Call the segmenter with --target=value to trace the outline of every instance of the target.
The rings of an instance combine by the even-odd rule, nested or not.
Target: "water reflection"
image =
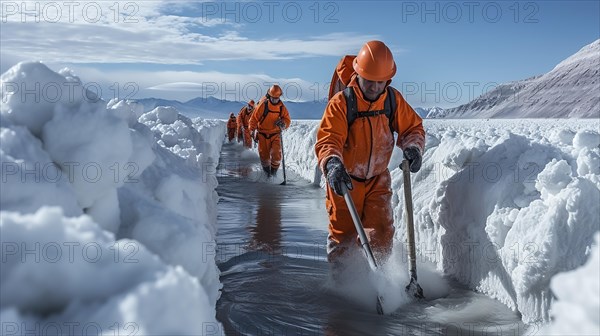
[[[281,254],[282,224],[281,203],[278,196],[273,188],[269,188],[261,187],[257,194],[255,225],[250,227],[251,238],[249,245],[249,250],[262,251],[271,254]]]

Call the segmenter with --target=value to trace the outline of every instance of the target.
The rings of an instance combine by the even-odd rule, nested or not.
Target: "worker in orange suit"
[[[249,121],[251,116],[254,109],[255,104],[254,100],[250,100],[239,112],[237,117],[238,133],[238,140],[241,134],[244,147],[248,148],[252,148],[252,140],[250,131],[249,126]]]
[[[231,115],[230,116],[229,119],[227,123],[227,129],[228,139],[230,143],[235,137],[236,136],[237,124],[236,118],[233,112],[229,114]]]
[[[255,110],[250,119],[249,124],[250,131],[258,145],[259,154],[262,167],[268,177],[275,176],[282,160],[281,141],[281,131],[289,127],[291,121],[289,113],[286,107],[281,100],[282,90],[279,85],[272,85],[269,89],[266,95],[260,101],[255,108]]]
[[[390,50],[382,41],[369,41],[361,49],[352,62],[353,73],[345,91],[338,92],[329,100],[317,132],[317,139],[315,149],[319,165],[327,180],[326,206],[329,216],[329,230],[327,246],[328,260],[335,263],[352,247],[357,246],[357,234],[348,208],[343,197],[343,189],[347,188],[354,202],[376,257],[381,263],[386,260],[392,250],[394,229],[393,223],[391,179],[388,167],[394,146],[394,132],[398,134],[396,145],[402,149],[413,173],[420,169],[425,141],[425,135],[422,120],[396,89],[389,87],[392,79],[396,72],[396,65]],[[353,109],[354,121],[349,125],[349,107]]]

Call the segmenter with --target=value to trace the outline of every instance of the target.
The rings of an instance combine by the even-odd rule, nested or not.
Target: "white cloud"
[[[200,83],[186,82],[174,82],[172,83],[166,83],[157,85],[147,88],[148,90],[165,91],[194,91],[203,90],[206,86]]]
[[[329,82],[317,84],[298,78],[286,78],[257,73],[227,73],[215,71],[207,71],[203,72],[187,71],[101,70],[87,66],[73,65],[69,67],[82,81],[83,85],[87,87],[107,100],[117,97],[124,99],[134,99],[152,97],[185,101],[199,97],[205,98],[212,96],[216,98],[234,101],[244,101],[250,99],[255,99],[263,95],[270,86],[275,83],[281,85],[287,97],[286,101],[307,101],[324,99]],[[63,65],[53,64],[47,65],[54,70],[62,69]]]
[[[80,1],[74,2],[2,1],[2,27],[0,31],[2,72],[19,61],[41,61],[58,70],[66,65],[75,70],[83,80],[94,81],[91,85],[102,89],[102,96],[109,99],[115,96],[131,98],[152,96],[161,98],[184,100],[204,95],[231,100],[251,95],[250,91],[260,94],[274,82],[289,87],[291,100],[305,100],[320,99],[327,94],[322,87],[328,83],[315,84],[298,78],[285,78],[264,74],[242,74],[218,72],[124,70],[122,66],[108,72],[106,66],[94,65],[123,63],[140,64],[183,65],[200,65],[207,61],[283,60],[309,57],[330,56],[338,57],[348,53],[355,53],[364,42],[377,36],[349,33],[330,33],[314,36],[308,34],[287,38],[269,28],[272,33],[259,39],[250,38],[244,28],[258,28],[240,20],[227,20],[219,15],[196,15],[199,3],[154,1],[128,2],[104,2]],[[263,6],[258,2],[252,3],[240,2],[238,6]],[[208,2],[206,6],[225,6],[217,2]]]
[[[190,10],[192,3],[169,3],[154,1],[130,2],[41,2],[37,1],[11,2],[2,1],[2,29],[0,33],[3,52],[19,55],[22,60],[41,60],[45,62],[80,63],[143,63],[166,64],[199,64],[206,60],[275,60],[319,56],[336,56],[356,51],[357,47],[374,36],[349,33],[340,33],[289,39],[281,37],[266,37],[259,40],[246,37],[237,32],[244,23],[237,20],[225,20],[218,16],[203,15],[199,17],[189,17],[163,13],[168,9],[169,13]],[[223,26],[217,32],[216,26]]]
[[[100,27],[93,25],[54,25],[46,23],[23,25],[19,23],[6,23],[0,34],[4,50],[19,55],[24,59],[38,59],[47,62],[86,63],[130,63],[183,64],[199,64],[206,60],[275,60],[317,56],[336,56],[351,52],[356,52],[357,47],[374,36],[347,34],[332,34],[303,39],[276,39],[252,40],[229,33],[216,37],[194,33],[178,34],[154,27],[142,30],[127,30],[113,26]]]

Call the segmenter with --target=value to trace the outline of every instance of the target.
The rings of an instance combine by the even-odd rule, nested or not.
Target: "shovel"
[[[283,129],[282,127],[278,127],[280,128],[280,136],[281,150],[282,158],[283,176],[284,179],[283,182],[279,184],[282,185],[286,185],[286,180],[287,182],[286,176],[285,157],[284,153],[283,134]]]
[[[423,291],[417,281],[416,254],[414,232],[413,210],[409,162],[407,160],[403,160],[401,167],[403,172],[404,186],[405,204],[407,216],[407,235],[409,258],[409,264],[410,282],[406,287],[406,292],[418,299],[424,299]]]
[[[368,240],[361,221],[352,199],[345,184],[342,184],[343,192],[343,196],[347,204],[357,232],[358,232],[362,247],[364,251],[370,266],[373,272],[377,272],[377,264],[373,254]],[[378,314],[382,315],[384,314],[383,307],[383,299],[379,294],[377,298],[377,303],[376,307]]]

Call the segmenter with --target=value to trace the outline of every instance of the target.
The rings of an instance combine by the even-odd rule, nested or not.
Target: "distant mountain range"
[[[191,118],[200,117],[210,119],[226,119],[232,111],[236,116],[239,111],[246,103],[223,100],[211,97],[206,98],[198,97],[186,102],[182,102],[175,100],[168,100],[156,98],[150,98],[138,99],[135,101],[144,106],[144,112],[150,111],[159,106],[170,106],[175,108],[181,113]]]
[[[170,106],[174,107],[181,113],[192,118],[196,117],[222,119],[226,119],[232,111],[236,116],[241,108],[246,105],[246,102],[241,102],[222,100],[213,97],[203,98],[199,97],[185,102],[180,102],[176,100],[167,100],[155,98],[147,98],[135,100],[143,106],[145,112],[150,111],[159,106]],[[326,106],[325,102],[316,101],[306,102],[297,102],[283,101],[290,112],[292,119],[320,119]]]
[[[579,51],[558,64],[555,68],[546,74],[518,81],[503,84],[468,103],[436,114],[429,114],[427,118],[574,118],[600,118],[600,40],[596,40]]]
[[[454,108],[444,109],[438,107],[414,109],[422,118],[600,118],[600,40],[597,40],[558,64],[553,70],[545,74],[526,79],[503,84],[465,104]],[[150,111],[159,106],[173,106],[181,113],[191,118],[196,117],[226,119],[232,111],[235,115],[247,103],[210,98],[196,98],[186,102],[153,98],[140,99],[136,101],[144,106],[144,111]],[[326,106],[326,101],[294,102],[285,101],[292,119],[320,119]]]
[[[414,110],[423,118],[441,118],[445,115],[446,111],[442,108],[438,107],[426,108],[422,108],[418,107]]]
[[[169,100],[154,98],[147,98],[135,100],[144,107],[144,112],[148,112],[159,106],[171,106],[177,109],[181,113],[192,118],[196,117],[222,119],[226,119],[232,111],[236,116],[240,109],[245,106],[246,102],[240,102],[216,99],[218,98],[208,97],[210,98],[196,98],[186,102],[180,102],[176,100]],[[319,101],[313,101],[309,102],[284,102],[290,112],[292,119],[321,119],[326,103]],[[423,118],[432,113],[439,113],[435,111],[443,111],[442,109],[435,107],[433,108],[415,108],[415,111]]]

